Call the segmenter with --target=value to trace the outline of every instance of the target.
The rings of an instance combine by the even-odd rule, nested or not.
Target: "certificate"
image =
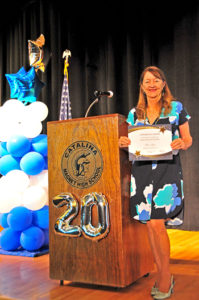
[[[172,133],[171,124],[159,124],[157,125],[130,126],[128,128],[128,136],[131,140],[131,144],[129,147],[129,161],[136,160],[166,160],[174,158],[172,154],[172,149],[170,145],[172,141]]]

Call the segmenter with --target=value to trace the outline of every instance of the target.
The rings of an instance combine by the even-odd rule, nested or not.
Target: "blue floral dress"
[[[151,219],[172,219],[167,222],[168,225],[181,225],[183,222],[183,201],[184,197],[183,190],[183,181],[181,164],[178,150],[173,150],[173,160],[147,161],[134,161],[132,164],[132,168],[130,192],[130,208],[132,217],[142,222],[145,222]],[[158,124],[172,124],[172,138],[173,140],[179,137],[179,125],[181,125],[188,121],[190,117],[180,101],[172,101],[172,107],[171,111],[168,115],[164,116],[164,109],[163,109],[159,118],[153,123]],[[129,113],[127,121],[130,125],[137,125],[150,124],[148,120],[138,120],[135,107]]]

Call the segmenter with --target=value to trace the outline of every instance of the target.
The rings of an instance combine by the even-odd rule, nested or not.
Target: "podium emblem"
[[[103,160],[102,155],[100,151],[97,146],[93,144],[88,141],[77,141],[68,146],[68,147],[65,151],[62,157],[61,166],[62,172],[64,177],[70,185],[80,189],[84,189],[94,185],[100,179],[103,169]]]

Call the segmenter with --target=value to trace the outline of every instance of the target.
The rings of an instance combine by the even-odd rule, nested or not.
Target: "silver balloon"
[[[109,218],[109,210],[108,203],[105,197],[101,194],[95,192],[91,194],[87,194],[81,201],[81,226],[83,234],[86,238],[92,239],[94,242],[103,238],[108,234],[110,225]],[[99,226],[95,227],[92,225],[92,208],[95,204],[97,206],[98,214],[98,225]]]
[[[54,198],[53,201],[54,206],[58,208],[65,206],[66,206],[66,209],[62,215],[56,220],[55,227],[55,231],[66,235],[72,237],[76,237],[80,236],[82,231],[80,227],[80,226],[75,225],[75,226],[69,224],[75,218],[78,213],[78,203],[76,199],[74,199],[73,195],[69,193],[62,193]]]

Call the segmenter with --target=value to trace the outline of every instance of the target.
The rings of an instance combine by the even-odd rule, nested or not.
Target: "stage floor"
[[[152,299],[150,292],[151,287],[154,283],[155,277],[155,267],[151,274],[147,277],[143,277],[131,285],[122,289],[106,287],[88,285],[73,283],[65,281],[63,286],[59,286],[59,281],[49,279],[49,254],[34,258],[0,255],[0,299],[39,300],[37,299],[76,300],[118,300],[128,299],[141,300],[145,300]],[[174,275],[176,282],[175,291],[170,299],[181,300],[198,300],[199,274],[199,232],[191,232],[171,229],[173,230],[168,230],[171,242],[171,271]]]

